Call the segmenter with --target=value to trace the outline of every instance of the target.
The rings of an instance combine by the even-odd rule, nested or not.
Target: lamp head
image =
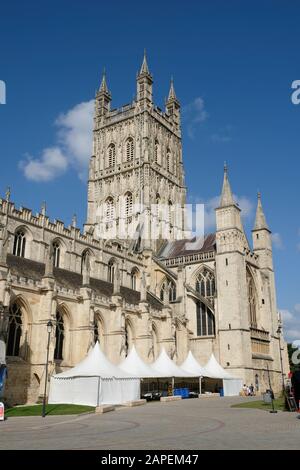
[[[53,325],[51,320],[50,319],[47,323],[47,332],[50,333],[51,333]]]

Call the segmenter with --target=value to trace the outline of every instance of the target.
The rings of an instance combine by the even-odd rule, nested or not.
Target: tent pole
[[[202,392],[202,383],[201,382],[202,378],[203,377],[199,376],[199,393],[201,396]]]
[[[97,405],[99,408],[99,400],[100,386],[100,377],[98,377],[98,385],[97,400]]]
[[[172,395],[174,395],[174,391],[175,379],[176,378],[172,377]]]

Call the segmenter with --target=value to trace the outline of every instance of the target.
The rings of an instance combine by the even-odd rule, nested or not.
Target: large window
[[[109,167],[113,167],[115,166],[116,158],[116,149],[114,144],[110,144],[108,148],[108,165]]]
[[[53,263],[54,267],[55,267],[59,268],[60,266],[61,256],[61,252],[60,243],[58,242],[54,242],[53,245]]]
[[[257,328],[257,324],[256,303],[256,291],[255,284],[253,278],[251,274],[247,268],[247,278],[248,296],[248,300],[249,316],[250,326],[254,328]]]
[[[94,320],[93,329],[94,343],[95,345],[98,341],[100,345],[99,323],[97,318],[95,315]]]
[[[90,272],[90,254],[88,250],[86,250],[82,253],[81,264],[81,274],[83,274],[85,272]]]
[[[169,302],[174,302],[176,299],[176,285],[172,280],[168,279],[164,281],[161,287],[160,294],[160,300],[163,301],[168,298]]]
[[[155,163],[160,163],[160,149],[158,140],[156,138],[154,146],[154,159]]]
[[[197,302],[196,308],[197,310],[197,336],[208,336],[215,335],[215,325],[214,316],[212,312],[210,310],[205,304],[201,302]]]
[[[15,233],[14,240],[13,253],[15,256],[24,257],[25,257],[26,238],[24,230],[20,229]]]
[[[114,201],[112,197],[108,197],[105,203],[105,221],[107,222],[111,222],[114,220],[115,216],[115,212]]]
[[[126,158],[127,162],[132,161],[134,157],[134,143],[132,138],[131,137],[127,139],[126,144]]]
[[[20,342],[22,334],[22,313],[20,305],[16,302],[11,304],[9,311],[8,324],[8,332],[7,345],[6,352],[7,356],[19,356],[20,350]]]
[[[134,269],[131,271],[130,279],[131,283],[131,289],[136,290],[137,290],[137,286],[138,270],[136,268],[132,268]]]
[[[128,218],[132,216],[133,210],[133,198],[132,193],[126,193],[125,198],[125,218]]]
[[[110,260],[108,264],[108,282],[113,283],[114,283],[115,272],[115,268],[114,261],[112,260]]]
[[[55,337],[56,341],[55,344],[54,359],[57,360],[62,360],[63,358],[63,349],[65,336],[64,319],[62,313],[59,311],[57,311],[56,316],[56,328]]]
[[[213,273],[206,269],[204,269],[198,276],[196,282],[196,291],[200,293],[200,295],[208,299],[211,303],[212,304],[214,303],[215,289],[215,278],[213,274]]]
[[[171,172],[172,168],[171,167],[171,154],[170,149],[167,149],[167,158],[166,156],[167,162],[167,171],[170,172]]]

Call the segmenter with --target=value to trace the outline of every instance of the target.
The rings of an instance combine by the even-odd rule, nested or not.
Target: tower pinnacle
[[[146,49],[144,49],[144,55],[142,64],[139,75],[145,74],[150,75],[150,72],[148,67],[146,53]]]
[[[177,100],[176,93],[175,93],[173,77],[171,77],[170,90],[169,89],[168,101],[175,100]]]
[[[220,207],[230,206],[235,204],[234,202],[232,193],[230,185],[228,178],[228,171],[226,161],[224,164],[224,175],[222,192],[221,196]]]
[[[255,221],[254,230],[258,230],[263,229],[269,230],[268,224],[267,224],[265,216],[262,205],[261,198],[261,194],[262,193],[258,192],[257,197],[258,198],[257,205],[256,216]]]
[[[104,67],[102,79],[99,91],[101,92],[108,93],[109,93],[108,86],[107,88],[106,76],[106,72]]]

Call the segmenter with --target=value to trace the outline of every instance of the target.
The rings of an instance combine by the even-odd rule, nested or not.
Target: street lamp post
[[[281,334],[282,328],[280,324],[279,325],[277,330],[278,336],[279,334],[278,340],[279,338],[279,343],[280,361],[281,367],[282,385],[282,389],[284,393],[285,391],[285,382],[284,378],[283,363],[282,357],[281,340]]]
[[[44,391],[43,402],[42,413],[42,417],[45,417],[46,413],[46,396],[47,390],[48,370],[48,366],[49,354],[50,338],[53,325],[50,319],[47,323],[47,330],[48,334],[47,349],[46,365],[45,378],[45,382]]]

